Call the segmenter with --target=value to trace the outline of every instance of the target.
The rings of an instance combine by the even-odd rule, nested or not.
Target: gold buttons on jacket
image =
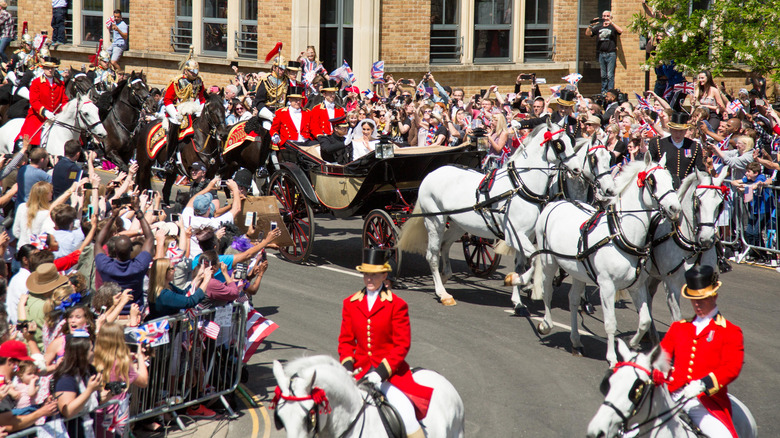
[[[692,368],[689,368],[688,371],[690,373],[692,373],[693,369],[692,371]]]
[[[696,347],[694,347],[696,346],[692,347],[692,351],[695,352],[696,351]]]
[[[367,320],[367,323],[370,327],[371,321],[371,320],[369,317]]]
[[[368,356],[372,356],[372,352],[369,351],[368,354]]]

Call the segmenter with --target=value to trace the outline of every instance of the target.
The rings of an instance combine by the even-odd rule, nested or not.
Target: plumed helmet
[[[190,71],[191,72],[196,75],[198,75],[199,71],[199,66],[198,62],[192,59],[188,59],[184,65],[184,70]]]
[[[101,61],[108,62],[110,61],[110,56],[109,52],[105,50],[101,50],[98,55],[98,59]]]
[[[277,66],[283,69],[285,69],[287,63],[284,57],[280,55],[277,56],[273,58],[272,66]]]
[[[32,45],[33,43],[33,37],[28,33],[26,33],[22,35],[22,42],[26,44]]]
[[[43,58],[51,57],[49,48],[47,46],[43,46],[38,52],[38,56],[42,59]]]

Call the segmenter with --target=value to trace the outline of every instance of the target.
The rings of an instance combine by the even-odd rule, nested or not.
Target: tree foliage
[[[653,18],[643,14],[634,14],[630,29],[646,36],[658,35],[662,36],[654,54],[646,63],[651,66],[672,61],[687,75],[693,75],[702,70],[710,70],[716,76],[728,70],[744,70],[772,76],[776,80],[780,80],[780,28],[780,9],[777,0],[711,0],[706,8],[707,2],[687,0],[648,0],[648,5],[657,12]]]

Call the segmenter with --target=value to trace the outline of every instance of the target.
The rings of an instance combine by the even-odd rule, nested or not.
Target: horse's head
[[[69,77],[66,83],[66,93],[70,99],[74,99],[79,96],[86,95],[89,93],[92,87],[92,82],[84,72],[74,69],[71,66]]]
[[[131,103],[134,107],[143,109],[148,113],[154,113],[155,111],[154,101],[151,96],[148,86],[145,81],[145,76],[142,71],[138,73],[132,71],[126,83],[125,87],[130,96]]]
[[[216,139],[220,142],[227,137],[228,131],[224,124],[225,114],[222,97],[216,93],[206,93],[206,102],[199,118],[207,120],[209,132],[212,132]]]
[[[576,143],[575,150],[578,155],[583,155],[583,177],[595,186],[598,191],[597,195],[601,198],[609,198],[614,197],[617,193],[614,178],[612,177],[610,164],[612,155],[602,143],[597,141],[594,135],[594,139],[578,139]]]
[[[649,152],[644,159],[644,170],[639,172],[637,176],[637,185],[641,188],[643,201],[647,205],[657,204],[663,214],[672,221],[677,221],[680,215],[682,208],[679,200],[677,196],[669,196],[676,194],[671,173],[665,168],[666,158],[665,154],[658,163],[653,162],[650,158]]]
[[[722,211],[729,193],[729,187],[722,184],[728,173],[728,169],[724,168],[718,176],[714,178],[705,172],[697,169],[695,178],[690,182],[691,186],[683,191],[681,185],[680,196],[685,197],[680,201],[683,205],[684,221],[689,228],[695,233],[698,244],[705,248],[711,247],[715,243],[716,227],[716,222]]]
[[[612,368],[607,371],[601,383],[600,389],[605,398],[599,409],[588,425],[587,434],[588,438],[609,438],[619,436],[628,428],[630,419],[645,409],[651,409],[651,403],[647,403],[648,399],[652,399],[655,387],[663,385],[667,382],[666,375],[670,368],[668,358],[661,348],[657,346],[648,354],[633,354],[622,339],[618,339],[618,356],[620,361]]]
[[[274,398],[271,407],[274,411],[274,419],[277,430],[285,428],[288,438],[294,438],[312,437],[318,434],[323,428],[331,409],[325,391],[321,388],[314,386],[317,379],[317,373],[313,368],[294,373],[291,377],[287,376],[280,362],[275,360],[273,364],[273,372],[277,382]]]
[[[530,144],[539,144],[543,149],[543,159],[549,163],[559,163],[567,169],[572,175],[577,176],[582,172],[582,165],[578,161],[573,145],[573,140],[566,132],[564,127],[551,122],[548,117],[546,125],[540,125],[543,127],[540,131],[538,128],[534,131],[535,135]]]
[[[86,130],[89,134],[93,135],[102,140],[106,138],[107,133],[100,119],[98,108],[87,96],[79,96],[77,100],[77,114],[75,124],[77,128]]]

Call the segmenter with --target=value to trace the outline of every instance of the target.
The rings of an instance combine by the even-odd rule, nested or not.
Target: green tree
[[[648,0],[648,4],[656,13],[652,17],[645,14],[635,14],[629,27],[633,31],[649,37],[653,35],[660,36],[655,52],[647,62],[650,67],[673,60],[680,70],[690,76],[703,69],[711,70],[714,75],[719,75],[728,70],[743,70],[772,76],[776,81],[780,79],[780,28],[777,24],[780,19],[780,6],[777,0],[713,0],[709,1],[675,0]]]

